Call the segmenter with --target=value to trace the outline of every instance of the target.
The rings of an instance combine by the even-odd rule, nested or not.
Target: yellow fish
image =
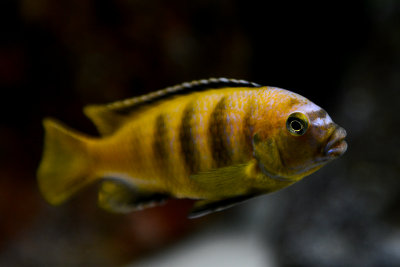
[[[71,129],[52,119],[44,119],[45,137],[43,157],[37,173],[40,190],[47,201],[55,205],[62,203],[79,190],[97,180],[101,181],[98,198],[99,205],[106,210],[118,212],[127,212],[160,203],[169,198],[188,198],[197,200],[189,216],[195,217],[223,209],[250,198],[278,190],[295,183],[344,153],[347,147],[345,130],[334,123],[324,110],[300,95],[283,89],[263,86],[247,81],[222,78],[212,78],[174,86],[139,97],[102,105],[91,105],[84,108],[84,113],[92,120],[99,130],[101,137],[88,136]]]

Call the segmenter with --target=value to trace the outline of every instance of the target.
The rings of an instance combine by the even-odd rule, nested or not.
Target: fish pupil
[[[300,132],[303,128],[303,126],[300,121],[296,120],[293,120],[290,124],[291,128],[296,132]]]

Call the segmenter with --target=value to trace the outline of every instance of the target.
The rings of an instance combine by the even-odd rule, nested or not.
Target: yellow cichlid
[[[258,195],[273,192],[288,186],[317,170],[346,151],[345,130],[334,123],[325,111],[307,99],[297,94],[283,89],[262,86],[251,82],[222,78],[213,78],[179,85],[142,96],[105,105],[93,105],[85,107],[84,112],[98,128],[102,137],[91,137],[73,130],[52,119],[44,119],[45,137],[43,157],[37,173],[40,190],[47,201],[55,205],[62,203],[83,187],[101,180],[98,200],[101,207],[109,211],[126,212],[160,203],[169,198],[189,198],[197,200],[189,216],[195,217],[226,208],[240,202]]]

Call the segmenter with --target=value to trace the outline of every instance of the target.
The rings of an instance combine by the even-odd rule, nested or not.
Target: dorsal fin
[[[243,80],[232,79],[224,78],[210,78],[208,79],[196,80],[191,82],[187,82],[160,90],[147,94],[137,97],[130,98],[125,100],[113,102],[105,105],[108,109],[116,111],[117,113],[124,114],[130,113],[134,109],[140,106],[149,104],[165,98],[177,95],[183,95],[188,94],[192,92],[198,92],[210,89],[214,89],[230,87],[261,87],[261,85],[251,82]]]
[[[196,80],[191,82],[187,82],[147,94],[140,96],[118,101],[103,105],[90,105],[84,108],[84,112],[94,123],[102,135],[107,135],[113,133],[122,123],[126,115],[139,108],[170,97],[180,95],[185,95],[194,92],[204,91],[210,89],[214,89],[230,87],[262,87],[259,84],[243,80],[223,78],[212,78],[208,79]]]
[[[94,123],[97,129],[102,136],[110,135],[122,125],[124,121],[126,116],[121,115],[107,108],[103,105],[89,105],[84,107],[83,111],[86,116]]]

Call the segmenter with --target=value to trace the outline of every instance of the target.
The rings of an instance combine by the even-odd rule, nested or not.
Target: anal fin
[[[135,187],[122,182],[116,181],[104,181],[101,185],[99,192],[98,199],[98,203],[100,207],[108,211],[119,213],[127,213],[133,211],[151,207],[163,204],[169,197],[167,194],[151,192],[142,190]]]

